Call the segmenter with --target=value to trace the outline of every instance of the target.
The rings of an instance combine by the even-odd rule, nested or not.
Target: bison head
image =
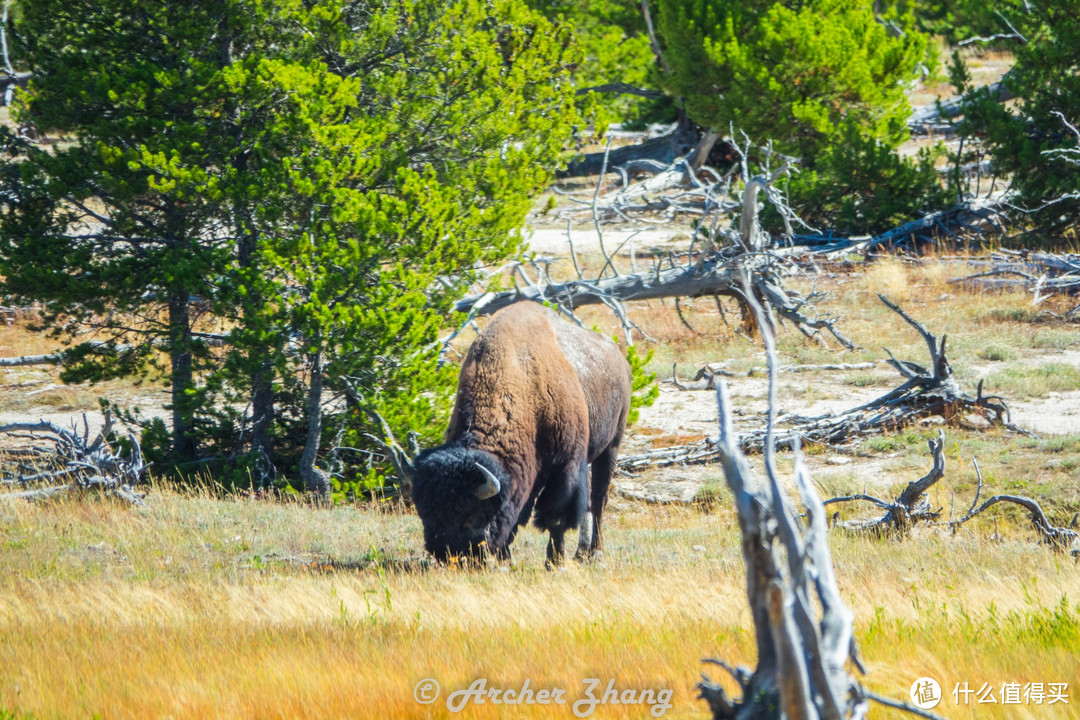
[[[444,446],[426,451],[417,456],[412,484],[412,498],[423,525],[426,549],[441,562],[452,556],[478,556],[485,550],[501,557],[506,553],[510,532],[514,526],[512,518],[507,523],[506,501],[510,477],[497,458],[482,450],[450,446]]]

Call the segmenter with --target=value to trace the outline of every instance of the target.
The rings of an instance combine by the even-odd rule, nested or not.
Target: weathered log
[[[84,342],[66,349],[52,353],[45,354],[0,358],[0,367],[16,367],[38,365],[62,365],[70,358],[84,352],[95,355],[104,355],[123,354],[140,350],[140,345],[119,344],[109,341],[93,340]],[[217,334],[195,333],[195,341],[210,347],[222,347],[226,344],[227,336]],[[157,348],[167,348],[168,341],[162,337],[150,341],[151,346]]]
[[[846,669],[849,661],[863,673],[853,633],[853,614],[841,597],[828,548],[824,508],[796,446],[794,479],[806,519],[804,523],[790,505],[775,468],[773,427],[776,399],[775,348],[767,321],[760,319],[770,370],[765,456],[766,482],[759,482],[750,470],[733,429],[726,387],[722,380],[716,390],[719,420],[718,457],[735,501],[746,568],[746,589],[757,645],[757,668],[732,668],[721,660],[706,660],[727,670],[740,686],[742,697],[730,700],[722,687],[703,674],[698,696],[707,702],[714,720],[771,720],[780,718],[814,720],[854,720],[865,716],[870,696]],[[761,316],[761,307],[753,302],[753,310]]]
[[[677,371],[677,363],[673,363],[672,378],[660,382],[672,384],[681,390],[692,391],[715,389],[719,377],[753,376],[768,370],[761,367],[754,367],[742,373],[736,373],[726,369],[719,365],[707,364],[698,370],[692,381],[688,382],[679,381]],[[876,362],[859,363],[784,365],[778,367],[777,371],[781,373],[800,373],[807,372],[861,370],[872,369],[878,366]]]
[[[607,164],[611,167],[625,165],[643,160],[649,160],[668,165],[677,157],[684,156],[697,145],[701,134],[692,124],[684,121],[675,123],[663,134],[639,143],[623,146],[610,151]],[[605,152],[595,152],[586,154],[570,163],[566,170],[557,172],[557,177],[563,178],[589,176],[599,173],[604,163]]]
[[[880,248],[889,248],[904,244],[931,243],[935,237],[943,234],[949,236],[954,235],[960,230],[984,234],[997,232],[1001,226],[999,218],[1007,207],[1002,198],[975,198],[957,204],[945,210],[935,212],[871,238],[861,248],[867,255]]]
[[[62,364],[64,360],[64,352],[58,352],[56,353],[0,358],[0,367],[16,367],[51,364],[50,365]]]
[[[953,131],[951,124],[947,122],[963,114],[965,96],[959,96],[914,110],[908,120],[908,127],[914,135],[942,134],[951,135]],[[1003,79],[988,86],[987,90],[993,98],[1000,102],[1005,102],[1014,98],[1013,94],[1006,85]]]
[[[5,105],[10,104],[11,92],[12,88],[25,88],[32,77],[32,74],[28,72],[0,75],[0,103]]]
[[[984,292],[990,290],[1021,289],[1033,294],[1033,303],[1037,305],[1048,298],[1057,295],[1080,295],[1080,258],[1071,254],[1063,254],[999,252],[993,254],[990,261],[970,261],[970,265],[987,269],[959,278],[951,279],[950,283],[973,291]],[[1061,316],[1071,321],[1080,311],[1080,305]]]

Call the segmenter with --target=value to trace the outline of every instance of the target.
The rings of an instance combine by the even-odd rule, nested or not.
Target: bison
[[[413,466],[412,498],[423,525],[426,549],[441,562],[452,556],[474,556],[487,552],[502,560],[510,558],[509,548],[519,527],[535,516],[536,526],[551,533],[547,549],[548,562],[555,565],[564,558],[564,532],[581,527],[577,560],[602,552],[601,518],[630,406],[632,370],[613,341],[559,319],[553,311],[535,302],[518,302],[498,312],[470,347],[461,368],[456,402],[443,445],[419,453]],[[592,463],[591,487],[587,468]]]

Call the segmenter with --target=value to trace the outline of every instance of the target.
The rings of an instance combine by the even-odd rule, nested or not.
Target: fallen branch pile
[[[29,447],[8,449],[3,452],[10,459],[15,459],[15,471],[4,471],[1,481],[3,485],[30,489],[0,494],[3,499],[43,500],[63,494],[95,492],[119,498],[132,504],[143,505],[142,496],[133,489],[143,480],[146,467],[137,439],[132,435],[127,436],[130,452],[122,455],[109,439],[114,424],[110,413],[106,410],[104,426],[91,443],[88,423],[84,415],[82,434],[75,427],[68,429],[47,421],[0,425],[0,434],[29,441]]]
[[[972,458],[978,482],[974,498],[966,514],[955,521],[951,517],[944,523],[938,522],[944,508],[933,509],[925,495],[945,474],[944,433],[939,430],[937,438],[928,440],[934,467],[921,479],[909,483],[897,499],[890,502],[863,492],[825,500],[824,505],[861,501],[871,503],[885,510],[886,514],[878,518],[847,520],[839,520],[839,513],[833,514],[833,525],[847,531],[883,536],[907,537],[915,524],[946,525],[955,533],[966,523],[990,508],[1001,503],[1014,503],[1028,512],[1032,526],[1038,533],[1041,541],[1057,551],[1068,551],[1080,560],[1080,535],[1072,528],[1053,526],[1037,501],[1027,497],[1003,494],[995,495],[978,505],[983,488],[983,478],[977,461]],[[1078,517],[1074,517],[1072,525],[1076,526]]]
[[[971,260],[969,264],[977,267],[981,265],[987,268],[965,277],[953,279],[950,283],[978,292],[1024,289],[1033,295],[1033,304],[1037,305],[1055,295],[1080,295],[1080,256],[1073,254],[1060,254],[999,251],[994,253],[989,261]],[[1080,304],[1060,316],[1068,321],[1080,318]]]
[[[978,418],[982,425],[1003,426],[1016,432],[1026,432],[1010,423],[1008,407],[1002,397],[983,395],[981,381],[975,396],[963,392],[954,378],[945,353],[946,335],[938,338],[886,297],[879,295],[880,300],[920,333],[927,345],[931,361],[929,369],[909,361],[897,360],[890,351],[887,362],[906,379],[900,386],[873,401],[838,414],[811,417],[789,414],[782,418],[786,428],[777,436],[777,442],[787,447],[798,438],[815,443],[837,446],[858,438],[897,430],[929,417],[941,417],[946,423],[963,426]],[[717,455],[716,441],[707,439],[696,443],[659,449],[620,458],[619,469],[630,471],[647,467],[708,462]],[[740,434],[738,441],[742,452],[762,451],[767,433],[759,429]]]
[[[696,151],[677,156],[667,140],[654,139],[639,147],[664,147],[663,153],[633,157],[631,148],[608,149],[592,157],[590,173],[599,173],[595,190],[571,192],[554,187],[555,193],[572,205],[559,213],[560,218],[590,218],[598,226],[608,223],[667,223],[682,215],[696,215],[697,235],[714,241],[725,233],[719,218],[740,211],[757,213],[756,195],[762,191],[784,220],[785,230],[781,237],[765,238],[760,248],[806,247],[819,254],[860,252],[869,255],[901,248],[918,250],[944,241],[963,242],[1005,232],[1012,208],[1005,193],[995,191],[994,185],[984,197],[977,192],[950,207],[927,212],[921,217],[874,236],[837,236],[830,231],[820,232],[803,223],[774,185],[799,160],[785,157],[765,148],[765,167],[761,175],[751,177],[748,158],[752,146],[748,140],[742,148],[730,138],[723,139],[736,162],[725,173],[696,161]],[[767,164],[774,158],[781,160],[781,167],[774,171]],[[619,177],[613,185],[606,182],[609,173]],[[928,113],[925,120],[932,123],[937,114]],[[805,230],[797,234],[794,229],[797,224]],[[742,193],[734,192],[741,185]]]
[[[751,299],[767,309],[767,320],[775,323],[775,314],[791,323],[805,335],[822,341],[826,333],[848,350],[855,346],[835,328],[838,319],[812,315],[808,310],[821,295],[813,292],[806,296],[784,287],[784,279],[800,267],[776,253],[764,251],[769,242],[758,221],[759,195],[769,201],[789,225],[798,220],[773,188],[773,183],[788,170],[787,164],[766,176],[750,177],[746,161],[741,164],[743,191],[738,201],[728,200],[731,189],[730,177],[717,196],[710,198],[698,224],[697,237],[682,261],[676,264],[674,257],[655,258],[651,270],[623,273],[614,259],[621,247],[610,253],[606,249],[597,204],[598,184],[591,207],[604,264],[595,278],[585,278],[575,251],[568,223],[567,236],[576,279],[559,283],[552,280],[548,271],[555,261],[550,258],[534,258],[509,267],[515,290],[470,295],[459,300],[453,308],[468,315],[462,328],[473,324],[477,316],[491,314],[515,302],[530,300],[551,303],[575,321],[574,310],[582,305],[605,304],[620,318],[629,344],[636,325],[630,320],[623,304],[629,301],[674,298],[681,317],[679,297],[713,297],[722,313],[721,296],[735,298],[741,310],[744,324],[751,330],[756,326],[747,304]],[[740,210],[738,223],[720,228],[720,213]],[[444,352],[461,330],[457,330],[443,344]],[[705,218],[715,211],[712,227],[706,227]]]
[[[659,260],[652,270],[589,280],[584,278],[560,283],[550,282],[545,272],[537,280],[515,290],[465,297],[455,304],[455,311],[468,313],[469,321],[476,317],[491,314],[515,302],[526,300],[549,302],[564,309],[570,314],[578,307],[597,304],[607,305],[619,316],[625,328],[630,325],[623,304],[628,301],[688,297],[731,297],[742,303],[747,285],[762,303],[792,324],[808,337],[819,337],[825,332],[845,348],[852,349],[855,345],[836,328],[837,318],[811,315],[808,311],[810,304],[821,296],[813,294],[806,296],[783,286],[783,279],[795,269],[780,257],[764,252],[747,252],[726,248],[696,262],[662,267]]]

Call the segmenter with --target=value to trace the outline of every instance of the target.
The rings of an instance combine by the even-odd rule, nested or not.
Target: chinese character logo
[[[915,681],[912,685],[910,691],[910,697],[913,704],[920,709],[931,709],[938,705],[942,698],[941,688],[938,682],[932,678],[924,677]]]

